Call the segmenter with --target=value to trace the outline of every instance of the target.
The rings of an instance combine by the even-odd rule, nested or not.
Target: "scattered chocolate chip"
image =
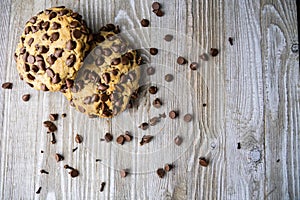
[[[160,10],[156,10],[152,11],[157,15],[155,16],[161,17],[165,14],[164,13],[163,11],[159,9]]]
[[[72,152],[75,152],[78,148],[79,147],[74,147],[76,148],[72,149]]]
[[[107,183],[103,182],[101,183],[100,192],[103,192],[104,190],[104,188],[106,184]]]
[[[169,116],[171,119],[175,119],[178,115],[179,114],[175,111],[170,111],[169,114]]]
[[[152,126],[156,125],[159,121],[160,123],[160,118],[158,117],[154,117],[149,120],[149,125]]]
[[[54,144],[56,143],[56,140],[55,135],[52,131],[52,138],[51,143]]]
[[[60,154],[56,153],[55,156],[56,161],[58,162],[64,160],[64,157]]]
[[[40,172],[42,174],[49,174],[49,172],[45,171],[47,170],[41,169]]]
[[[143,130],[145,130],[149,128],[149,124],[146,122],[143,123],[138,126],[138,127]]]
[[[152,5],[153,10],[159,10],[161,7],[160,3],[158,2],[153,2]]]
[[[82,34],[82,32],[80,30],[76,29],[73,31],[73,37],[77,39],[81,38]]]
[[[171,82],[174,78],[172,74],[166,74],[164,78],[166,82]]]
[[[76,134],[75,138],[75,142],[80,144],[81,142],[82,144],[83,138],[81,135],[77,134]]]
[[[141,25],[144,27],[148,27],[150,23],[148,19],[142,19],[141,21]]]
[[[76,56],[73,54],[72,54],[67,58],[66,63],[66,64],[68,67],[72,67],[74,64],[76,60]]]
[[[231,37],[229,37],[228,40],[231,46],[233,45],[233,38]]]
[[[128,173],[125,169],[121,169],[123,170],[120,170],[120,174],[122,178],[125,178],[128,174]]]
[[[70,174],[72,178],[74,178],[78,176],[79,176],[79,171],[77,169],[73,169],[68,173]]]
[[[237,143],[237,149],[241,149],[241,143],[239,143],[241,142]]]
[[[208,61],[208,55],[205,53],[204,53],[200,55],[200,59],[205,60],[203,61]]]
[[[178,146],[180,146],[182,142],[182,138],[180,136],[176,136],[174,139],[174,143]]]
[[[51,29],[54,30],[60,29],[61,27],[61,25],[59,23],[53,22]]]
[[[277,159],[276,161],[277,163],[280,162],[280,159]]]
[[[71,50],[75,49],[77,45],[78,44],[74,41],[70,40],[66,43],[66,49]]]
[[[188,114],[184,115],[184,121],[186,122],[190,122],[192,120],[193,116],[191,114]]]
[[[39,187],[37,191],[36,190],[36,194],[40,194],[42,187]]]
[[[150,86],[148,91],[149,91],[150,94],[156,94],[158,90],[159,89],[155,86]]]
[[[206,158],[202,157],[200,157],[199,160],[199,164],[204,167],[207,167],[209,163],[209,162]]]
[[[186,59],[180,56],[180,57],[177,58],[177,62],[179,65],[183,65],[187,63]]]
[[[168,172],[172,169],[173,169],[174,166],[171,164],[165,164],[164,169],[167,173]]]
[[[22,96],[22,100],[25,102],[29,101],[30,97],[30,94],[25,94]]]
[[[50,39],[51,42],[57,41],[59,38],[59,33],[57,32],[55,32],[51,34]]]
[[[6,82],[2,84],[2,88],[5,89],[12,89],[13,85],[11,82]]]
[[[197,70],[198,66],[198,63],[194,62],[193,61],[190,65],[190,69],[193,70]]]
[[[155,68],[151,67],[148,67],[147,70],[146,70],[148,75],[153,75],[155,72]]]
[[[60,117],[64,118],[68,115],[65,113],[64,113],[60,115],[62,116]]]
[[[218,55],[219,52],[218,49],[214,48],[211,48],[210,51],[210,55],[214,57]]]
[[[151,142],[151,140],[152,140],[154,136],[150,135],[144,135],[142,138],[141,142],[140,140],[140,145],[143,145],[147,143]]]
[[[155,98],[157,99],[154,99],[152,105],[156,108],[160,108],[162,105],[162,103],[160,99],[159,98]]]
[[[156,55],[158,53],[158,49],[156,48],[150,48],[150,54],[152,55]]]
[[[130,142],[132,139],[133,137],[127,130],[124,135],[124,138],[126,142]]]
[[[52,122],[50,121],[44,121],[43,123],[46,128],[48,128],[48,132],[55,132],[57,129],[56,125]]]
[[[168,42],[172,41],[173,37],[173,35],[168,34],[164,36],[164,40]]]
[[[106,142],[111,142],[113,139],[113,135],[109,133],[106,133],[104,137]]]
[[[69,169],[73,170],[74,168],[66,164],[65,166],[64,164],[64,169]]]
[[[159,170],[158,168],[156,172],[159,177],[162,178],[165,176],[165,170],[163,168],[159,168]]]
[[[116,142],[119,144],[123,145],[125,140],[124,136],[122,135],[121,135],[117,137]]]

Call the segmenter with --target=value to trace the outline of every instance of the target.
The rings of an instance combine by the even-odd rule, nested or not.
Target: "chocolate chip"
[[[158,49],[156,48],[150,48],[150,54],[152,55],[156,55],[158,53]]]
[[[78,106],[78,110],[83,113],[85,113],[86,110],[81,106]]]
[[[28,64],[24,63],[23,65],[23,69],[25,72],[29,72],[30,70],[30,66]]]
[[[155,86],[150,86],[148,91],[149,91],[150,94],[156,94],[158,90],[159,89]]]
[[[192,119],[193,118],[191,114],[186,114],[184,117],[184,121],[186,122],[190,122]]]
[[[210,55],[214,57],[218,55],[219,52],[218,49],[214,48],[211,48],[210,51]]]
[[[69,40],[66,44],[66,49],[71,50],[75,49],[77,44],[76,43],[75,41]]]
[[[144,19],[141,20],[141,25],[144,27],[148,27],[150,22],[148,21],[150,20]]]
[[[33,84],[32,84],[28,82],[26,82],[29,86],[33,88],[34,87]]]
[[[31,22],[32,24],[36,23],[37,17],[38,16],[34,16],[28,21]]]
[[[120,170],[120,175],[123,179],[124,178],[128,175],[128,173],[125,169],[121,169],[123,170]]]
[[[70,174],[72,178],[74,178],[78,176],[79,176],[79,171],[77,169],[73,169],[68,173]]]
[[[121,47],[119,46],[121,45],[113,44],[111,47],[112,50],[116,53],[120,52]]]
[[[108,89],[110,87],[104,84],[100,83],[99,84],[98,89],[102,91],[104,91]]]
[[[73,37],[77,39],[81,38],[82,34],[82,32],[80,30],[76,29],[73,31]]]
[[[178,146],[180,146],[182,142],[182,138],[180,136],[176,136],[174,139],[174,143]]]
[[[113,59],[112,60],[111,65],[118,65],[121,61],[121,59],[119,58],[115,58]]]
[[[92,103],[91,98],[91,96],[86,96],[83,101],[84,104],[91,104]]]
[[[144,135],[142,138],[141,142],[140,140],[140,145],[143,145],[147,143],[151,142],[151,141],[153,138],[153,136],[149,135]]]
[[[110,74],[109,73],[104,73],[102,76],[103,79],[106,85],[107,84],[110,82]]]
[[[43,124],[47,129],[48,127],[48,132],[53,132],[57,131],[57,127],[56,126],[53,122],[49,121],[44,121]]]
[[[163,168],[159,168],[159,170],[158,168],[156,172],[159,177],[159,178],[163,178],[165,175],[165,170]]]
[[[122,59],[122,64],[124,65],[128,65],[129,63],[129,59],[125,56],[123,56]]]
[[[97,94],[93,94],[91,98],[91,102],[98,102],[100,99],[99,95]],[[106,94],[105,96],[107,96]]]
[[[178,115],[179,114],[175,111],[170,111],[169,114],[169,116],[171,119],[175,119]]]
[[[144,122],[138,126],[140,129],[145,130],[149,128],[149,124],[145,122]]]
[[[49,50],[50,49],[44,46],[40,46],[38,49],[39,53],[47,53]]]
[[[64,169],[69,169],[73,170],[74,168],[66,164],[65,166],[64,164]]]
[[[59,38],[59,33],[57,32],[55,32],[51,34],[50,39],[51,42],[57,41]]]
[[[47,170],[41,169],[40,172],[42,174],[49,174],[49,172],[45,171]]]
[[[46,30],[47,31],[50,25],[50,23],[51,22],[47,21],[42,24],[42,28]]]
[[[109,97],[108,95],[104,93],[104,94],[101,95],[101,101],[105,102],[106,101],[110,98]]]
[[[31,45],[34,41],[34,38],[30,38],[27,43],[30,47]]]
[[[31,26],[31,29],[33,33],[37,32],[39,29],[39,27],[37,26]]]
[[[26,52],[26,48],[25,47],[21,47],[23,48],[20,48],[19,52],[20,50],[20,54],[24,54]],[[16,53],[15,52],[15,56],[18,57]]]
[[[190,65],[190,69],[193,70],[197,70],[198,66],[198,63],[194,62],[193,61]]]
[[[40,194],[42,187],[39,187],[37,191],[36,190],[36,194]]]
[[[55,84],[59,83],[61,80],[61,79],[58,73],[56,73],[52,80],[52,83]]]
[[[155,98],[157,99],[154,99],[152,105],[156,108],[160,108],[162,105],[162,103],[160,99],[159,98]]]
[[[33,64],[35,61],[35,57],[33,55],[29,55],[27,58],[27,62],[30,62],[28,63]]]
[[[104,190],[104,188],[106,184],[107,183],[103,182],[101,183],[100,192],[103,192]]]
[[[30,80],[35,80],[35,77],[33,75],[29,74],[27,74],[27,78]]]
[[[47,68],[46,71],[46,72],[48,76],[49,77],[53,78],[55,74],[53,70],[51,68]]]
[[[111,142],[113,139],[113,135],[109,133],[106,133],[104,137],[106,142]]]
[[[25,35],[29,34],[31,30],[31,27],[29,26],[27,26],[24,31]]]
[[[55,12],[51,12],[49,16],[49,20],[50,20],[56,17],[57,15],[57,13]]]
[[[124,137],[126,142],[130,142],[132,139],[132,135],[127,131],[125,131]]]
[[[44,59],[42,55],[37,55],[35,56],[36,60],[37,61],[44,61]]]
[[[95,60],[95,64],[98,66],[102,65],[104,62],[105,61],[103,57],[99,57]]]
[[[146,71],[147,73],[147,75],[153,75],[155,72],[155,68],[151,67],[148,67]]]
[[[78,21],[72,21],[70,24],[70,28],[75,28],[81,25],[79,23]]]
[[[115,41],[113,40],[117,39],[115,35],[111,34],[109,34],[106,36],[109,41]]]
[[[149,125],[152,126],[156,125],[160,120],[160,118],[158,117],[154,117],[149,120]]]
[[[164,169],[166,172],[172,171],[170,170],[172,169],[175,167],[171,164],[165,164]]]
[[[65,9],[64,9],[60,11],[59,12],[60,17],[61,16],[65,15],[69,13],[69,11]]]
[[[165,14],[164,13],[163,11],[159,9],[160,10],[156,10],[152,11],[157,15],[155,16],[161,17]]]
[[[209,163],[209,162],[206,158],[202,157],[200,157],[199,160],[199,164],[204,167],[207,167]]]
[[[47,33],[46,33],[42,36],[42,40],[47,40],[51,37],[50,36],[49,37]]]
[[[160,3],[158,2],[153,2],[152,5],[153,10],[159,10],[161,7]]]
[[[26,51],[22,57],[23,61],[26,62],[27,62],[27,59],[29,55],[28,51],[27,53]]]
[[[165,78],[165,81],[170,82],[173,80],[173,75],[171,74],[166,74],[164,78]]]
[[[53,21],[51,29],[54,30],[60,29],[61,27],[62,26],[58,23],[54,22]]]
[[[45,65],[45,63],[42,59],[42,61],[37,61],[37,65],[40,70],[46,70]]]
[[[56,121],[58,118],[58,114],[49,114],[49,119],[52,121]]]
[[[233,45],[233,38],[231,37],[229,37],[228,40],[231,46]]]
[[[9,82],[5,82],[7,83],[3,83],[2,86],[3,89],[12,89],[13,84]]]
[[[63,49],[56,48],[54,52],[54,56],[57,58],[61,57],[63,52]]]
[[[76,134],[75,138],[75,142],[80,144],[81,142],[82,144],[83,138],[81,135],[77,134]]]
[[[53,65],[57,59],[52,53],[49,57],[48,55],[48,58],[45,60],[51,65]]]
[[[179,65],[183,65],[187,63],[186,59],[180,56],[179,58],[178,56],[177,62]]]
[[[59,162],[65,159],[64,158],[61,154],[56,153],[55,156],[56,161]]]
[[[22,100],[25,102],[29,101],[30,97],[30,94],[25,94],[22,96]]]
[[[173,39],[173,35],[168,34],[164,36],[164,40],[168,42],[172,41]]]
[[[123,145],[125,140],[124,136],[122,135],[121,135],[117,137],[116,142],[119,144]]]
[[[112,52],[109,48],[105,48],[104,50],[103,48],[103,53],[105,56],[109,56],[113,53]]]
[[[49,90],[45,84],[41,84],[40,89],[43,91],[49,91]]]
[[[66,63],[66,64],[68,67],[72,67],[74,64],[76,60],[76,56],[73,54],[72,54],[67,58]]]

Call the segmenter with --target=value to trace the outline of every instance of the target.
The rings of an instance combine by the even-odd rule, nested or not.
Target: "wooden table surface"
[[[228,1],[216,0],[183,0],[161,1],[165,16],[157,17],[151,10],[152,1],[124,0],[80,0],[76,1],[58,0],[5,0],[0,3],[1,18],[0,33],[0,84],[10,80],[14,86],[12,90],[0,90],[0,199],[231,199],[300,199],[300,107],[299,98],[300,92],[297,8],[295,0]],[[82,14],[93,31],[108,23],[115,23],[120,25],[123,31],[134,30],[147,30],[140,25],[140,20],[145,18],[150,20],[150,34],[147,48],[158,45],[160,50],[157,56],[150,56],[145,52],[148,64],[156,67],[156,74],[149,79],[150,83],[160,84],[160,95],[167,104],[161,110],[167,113],[171,109],[178,109],[180,113],[179,118],[174,121],[166,118],[160,127],[166,135],[159,135],[158,130],[152,143],[144,147],[135,146],[137,141],[121,146],[113,142],[109,144],[99,141],[107,131],[112,132],[115,138],[126,128],[140,138],[144,133],[136,128],[136,124],[148,119],[153,110],[146,112],[153,96],[146,95],[143,100],[147,108],[140,106],[139,111],[126,111],[114,120],[90,119],[70,107],[66,99],[59,93],[47,93],[35,91],[19,80],[13,55],[18,39],[27,20],[41,10],[58,5],[64,5]],[[58,127],[56,144],[50,144],[51,136],[47,134],[42,122],[48,118],[49,113],[66,113],[67,117],[56,122]],[[155,171],[160,164],[162,168],[166,162],[172,162],[176,167],[160,180]],[[178,56],[185,56],[190,64],[193,61],[201,63],[198,71],[191,71],[188,65],[180,66],[175,62]],[[208,52],[213,47],[219,49],[220,53],[205,63],[199,57],[201,53]],[[173,138],[180,133],[184,139],[182,148],[170,146],[171,153],[167,150],[160,151],[167,145],[173,145]],[[80,176],[72,179],[64,167],[66,163],[80,170]],[[171,43],[166,43],[161,37],[165,30],[173,31],[174,39]],[[173,73],[176,79],[172,84],[159,81],[168,72]],[[186,111],[194,115],[193,121],[186,128],[182,118]],[[199,165],[199,159],[202,155],[210,161],[206,168]],[[64,154],[65,160],[56,164],[54,153]],[[126,178],[121,178],[119,168],[127,169],[130,173]],[[83,144],[75,143],[74,138],[77,133],[83,136]],[[29,102],[23,102],[20,97],[26,93],[32,94]],[[158,153],[150,158],[147,150],[158,149]],[[101,182],[107,182],[104,191],[100,192]],[[49,174],[40,174],[41,169],[47,170]],[[233,37],[233,46],[228,41],[228,37]],[[78,147],[77,151],[71,152],[74,147]],[[35,193],[42,186],[40,194]],[[144,158],[139,152],[145,151]],[[103,162],[95,162],[100,158]]]

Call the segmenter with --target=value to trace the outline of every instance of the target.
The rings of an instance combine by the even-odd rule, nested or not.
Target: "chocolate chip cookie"
[[[38,90],[49,91],[58,91],[66,88],[66,83],[75,79],[77,73],[80,68],[87,53],[90,47],[89,43],[92,41],[92,35],[86,25],[86,24],[81,15],[71,10],[64,7],[55,7],[40,12],[26,23],[25,28],[15,52],[15,59],[17,63],[17,68],[21,79],[27,82],[32,87]]]
[[[137,55],[136,51],[130,49],[127,42],[109,29],[100,29],[106,31],[100,31],[99,34],[94,35],[94,41],[91,53],[87,56],[81,69],[79,70],[77,78],[73,81],[67,81],[68,89],[66,89],[64,94],[70,102],[71,105],[81,112],[93,117],[99,117],[108,118],[116,115],[126,109],[128,103],[132,93],[137,89],[140,76],[140,71],[139,67],[140,59]]]

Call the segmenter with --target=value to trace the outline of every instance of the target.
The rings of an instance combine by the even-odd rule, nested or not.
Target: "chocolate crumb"
[[[158,168],[160,169],[156,169],[158,170],[156,171],[158,176],[161,178],[163,178],[165,175],[165,170],[162,168]]]
[[[103,192],[104,190],[104,188],[106,184],[107,183],[103,182],[101,183],[100,192]]]
[[[203,107],[206,107],[207,104],[206,105],[204,102]]]
[[[40,194],[42,187],[39,187],[37,191],[36,190],[36,194]]]
[[[56,143],[56,140],[55,135],[52,131],[52,138],[51,143],[54,144]]]
[[[56,153],[55,156],[56,161],[58,162],[64,160],[64,157],[60,154]]]
[[[79,147],[74,147],[76,148],[72,149],[72,152],[75,152],[78,148]]]
[[[211,48],[210,51],[210,55],[214,57],[218,55],[219,52],[218,49],[214,48]]]
[[[149,135],[145,135],[142,137],[142,141],[141,139],[140,144],[141,146],[145,144],[150,142],[153,138],[153,136]]]
[[[239,141],[237,144],[237,149],[241,149],[241,145]]]
[[[233,45],[233,38],[231,37],[229,37],[228,40],[231,46]]]
[[[60,116],[63,118],[64,118],[68,115],[65,113],[64,113]]]
[[[149,128],[149,124],[146,122],[145,122],[141,124],[137,127],[143,130],[145,130]]]
[[[171,164],[165,164],[164,169],[167,173],[168,172],[172,169],[173,169],[174,166]]]
[[[41,169],[40,172],[42,174],[49,174],[49,172],[45,171],[47,170]]]
[[[58,114],[49,114],[49,120],[54,121],[56,121],[58,118]]]
[[[96,162],[101,162],[101,159],[96,159]]]
[[[44,153],[43,149],[42,151],[41,149],[41,153]]]

